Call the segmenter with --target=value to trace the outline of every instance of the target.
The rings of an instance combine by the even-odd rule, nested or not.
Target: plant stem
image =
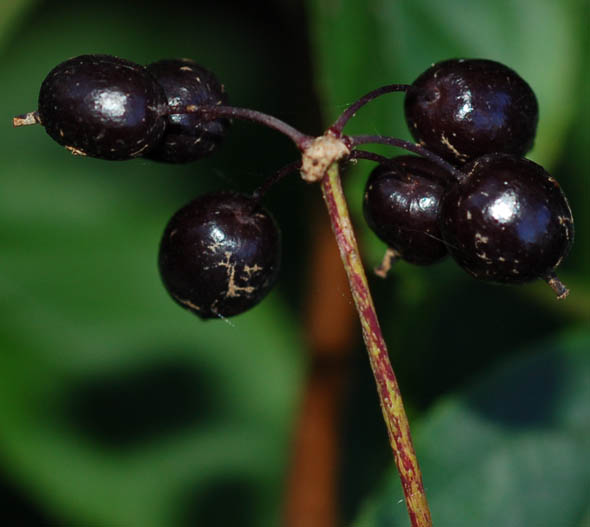
[[[407,92],[411,87],[410,85],[400,84],[391,84],[376,89],[366,94],[352,104],[343,112],[329,129],[333,133],[337,136],[339,136],[347,122],[353,117],[360,108],[376,98],[384,94],[394,92]]]
[[[386,164],[390,159],[384,156],[375,153],[356,149],[351,151],[351,152],[347,159],[363,159],[373,161],[380,164]]]
[[[415,144],[408,141],[397,138],[384,136],[372,135],[358,135],[356,136],[344,136],[343,139],[349,148],[353,148],[359,145],[372,143],[389,145],[404,149],[415,153],[431,161],[450,173],[458,182],[462,180],[466,177],[461,171],[437,155],[418,144]]]
[[[271,115],[255,110],[230,106],[220,106],[206,105],[202,106],[192,105],[186,106],[170,107],[168,114],[197,114],[205,120],[212,120],[223,117],[253,121],[280,132],[290,138],[301,151],[312,142],[313,138],[301,132],[292,126],[277,118]]]
[[[253,198],[259,202],[265,195],[271,187],[280,181],[288,175],[295,172],[301,168],[301,161],[296,161],[286,165],[280,169],[275,173],[269,177],[253,192]]]
[[[422,481],[421,473],[411,439],[410,430],[399,387],[389,359],[388,353],[379,324],[353,230],[341,183],[338,164],[333,162],[321,182],[322,190],[332,226],[349,282],[352,294],[362,327],[363,338],[369,355],[370,363],[377,386],[380,403],[396,465],[400,476],[406,503],[412,527],[431,527],[432,523]]]

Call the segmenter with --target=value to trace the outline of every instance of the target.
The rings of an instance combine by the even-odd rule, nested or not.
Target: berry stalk
[[[439,156],[435,154],[418,144],[397,138],[377,135],[358,135],[356,136],[344,136],[343,139],[347,146],[351,149],[359,145],[366,144],[385,144],[404,149],[417,154],[431,161],[450,173],[458,182],[462,180],[466,177],[462,172]]]
[[[304,150],[311,142],[313,138],[301,132],[292,126],[277,118],[271,115],[255,110],[230,106],[223,106],[219,105],[215,106],[205,105],[201,106],[189,105],[188,106],[170,107],[168,115],[193,113],[198,115],[205,120],[213,120],[221,117],[253,121],[280,132],[290,138],[300,150]]]
[[[380,403],[396,465],[400,476],[412,527],[431,527],[432,523],[424,489],[420,470],[412,442],[408,420],[404,408],[399,386],[390,362],[387,349],[380,327],[355,237],[341,183],[338,164],[333,162],[321,182],[323,196],[327,207],[332,227],[346,272],[354,301],[361,322],[363,337],[369,356],[370,363],[377,386]]]
[[[361,150],[356,149],[351,151],[350,156],[349,154],[348,159],[352,160],[363,159],[373,161],[379,164],[386,164],[391,160],[386,157],[372,152]]]
[[[407,92],[411,87],[410,85],[402,84],[391,84],[376,89],[366,94],[352,104],[343,112],[329,129],[333,133],[338,137],[347,123],[356,113],[360,108],[376,98],[387,93],[396,92]]]
[[[271,187],[280,181],[287,176],[294,172],[298,171],[301,167],[301,161],[296,161],[286,165],[280,169],[275,173],[264,181],[253,193],[252,197],[258,202],[263,198]]]

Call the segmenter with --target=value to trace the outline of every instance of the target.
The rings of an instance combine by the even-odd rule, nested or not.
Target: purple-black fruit
[[[47,75],[40,88],[38,113],[41,123],[52,138],[76,154],[111,160],[125,160],[143,155],[159,142],[165,130],[166,97],[163,90],[148,71],[144,67],[123,59],[107,55],[81,55],[59,64]]]
[[[229,120],[225,118],[206,120],[195,114],[182,112],[183,107],[213,106],[226,104],[228,99],[223,87],[212,73],[190,59],[169,59],[155,62],[146,66],[164,90],[170,107],[180,108],[179,113],[171,113],[167,118],[167,128],[161,142],[145,156],[156,161],[174,163],[184,163],[197,160],[209,156],[221,142],[229,126]]]
[[[403,259],[414,264],[427,265],[434,263],[446,256],[447,250],[441,236],[439,222],[441,200],[446,189],[452,182],[451,175],[429,160],[413,156],[399,156],[375,168],[368,179],[365,190],[363,205],[364,216],[371,229]]]
[[[488,153],[501,152],[522,156],[532,148],[538,120],[538,104],[534,93],[528,84],[513,70],[495,61],[480,59],[453,59],[434,64],[415,80],[405,97],[405,114],[409,129],[414,138],[427,148],[455,164],[461,164]]]
[[[460,266],[476,278],[503,283],[524,283],[539,278],[555,283],[554,271],[567,255],[572,245],[574,236],[574,225],[572,213],[567,200],[558,183],[540,166],[526,159],[504,154],[489,154],[478,159],[464,167],[465,179],[450,189],[443,199],[441,214],[443,239],[447,242],[450,253]],[[565,296],[567,290],[562,286],[559,296]]]
[[[276,281],[280,263],[280,233],[274,220],[266,209],[262,208],[253,197],[229,192],[219,192],[199,197],[178,211],[169,222],[162,237],[159,254],[159,269],[164,285],[174,300],[203,319],[234,316],[252,308],[265,297]]]

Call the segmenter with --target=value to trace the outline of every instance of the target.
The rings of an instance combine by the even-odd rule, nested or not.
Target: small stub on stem
[[[87,156],[86,152],[85,152],[82,150],[75,147],[66,145],[65,147],[72,155],[77,156]]]
[[[310,183],[320,181],[325,174],[329,166],[335,162],[350,154],[350,150],[345,144],[342,139],[336,137],[328,131],[327,133],[314,139],[303,151],[302,158],[301,175],[303,180]]]
[[[27,126],[31,125],[40,124],[41,122],[39,115],[37,111],[35,111],[13,117],[13,127]]]
[[[374,268],[374,274],[381,278],[385,279],[393,264],[400,257],[399,253],[392,248],[387,248],[380,265]]]
[[[548,284],[553,290],[556,294],[558,300],[563,300],[569,295],[570,291],[558,278],[555,273],[551,273],[545,279]]]

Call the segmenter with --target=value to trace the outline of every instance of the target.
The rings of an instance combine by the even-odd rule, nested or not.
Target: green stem
[[[432,523],[429,509],[425,494],[420,470],[412,442],[408,420],[405,412],[399,387],[389,359],[387,348],[381,331],[356,241],[341,183],[338,164],[333,162],[321,182],[322,190],[332,226],[349,282],[352,294],[362,327],[363,338],[369,355],[370,363],[377,386],[380,403],[396,465],[398,470],[412,527],[431,527]]]

